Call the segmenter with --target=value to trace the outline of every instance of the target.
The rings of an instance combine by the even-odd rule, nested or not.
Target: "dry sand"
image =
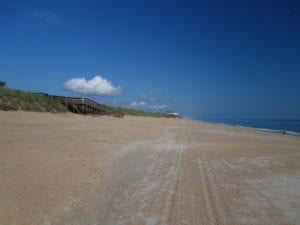
[[[0,225],[76,225],[94,225],[99,224],[110,225],[203,224],[300,224],[300,138],[238,128],[177,119],[129,117],[122,118],[82,116],[71,114],[57,114],[22,112],[0,112]]]

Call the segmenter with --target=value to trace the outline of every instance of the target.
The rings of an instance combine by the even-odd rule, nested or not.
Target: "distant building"
[[[176,117],[174,118],[179,117],[180,117],[179,113],[174,112],[167,110],[169,111],[165,111],[164,115],[167,117]]]
[[[0,81],[0,88],[5,88],[6,84],[6,82]]]

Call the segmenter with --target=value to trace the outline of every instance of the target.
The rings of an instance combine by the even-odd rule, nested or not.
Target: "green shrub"
[[[0,110],[18,110],[20,109],[26,111],[51,112],[55,113],[58,112],[68,112],[67,107],[59,102],[52,99],[46,99],[40,96],[30,92],[26,92],[7,88],[0,88]],[[115,114],[119,113],[121,115],[145,116],[156,117],[164,117],[164,115],[158,113],[148,112],[133,109],[119,108],[115,108],[104,105],[98,105],[102,106],[108,113],[112,112]],[[76,112],[80,112],[80,106],[72,105],[74,104],[69,104],[68,107],[70,111]]]
[[[159,113],[149,112],[133,109],[120,108],[116,108],[114,109],[121,112],[125,115],[140,116],[158,117],[163,117],[165,116]]]
[[[14,106],[4,102],[0,102],[0,110],[7,111],[15,111],[18,109]]]
[[[1,103],[0,110],[16,110],[20,109],[26,111],[50,112],[65,112],[67,111],[65,107],[60,103],[53,100],[49,100],[45,101],[39,96],[35,94],[30,92],[26,92],[18,90],[11,89],[5,88],[0,88],[0,97]]]

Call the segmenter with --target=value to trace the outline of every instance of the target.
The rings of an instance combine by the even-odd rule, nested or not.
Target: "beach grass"
[[[44,112],[54,112],[52,113],[61,112],[68,112],[65,106],[59,102],[52,99],[45,100],[42,96],[37,95],[31,92],[24,91],[2,87],[0,90],[0,110],[7,111],[14,111],[21,110],[25,111]],[[121,112],[125,115],[137,116],[158,117],[164,117],[164,115],[159,113],[149,112],[144,111],[135,109],[130,109],[118,107],[111,107],[104,105],[103,106],[113,109],[115,111]],[[75,105],[72,107],[76,107]]]
[[[114,108],[118,111],[122,112],[124,115],[139,116],[157,117],[165,117],[164,115],[160,113],[151,112],[141,111],[143,110],[131,109],[118,107]]]
[[[31,92],[29,92],[18,90],[7,88],[0,88],[0,110],[7,111],[14,111],[21,110],[25,111],[44,112],[51,112],[55,113],[62,112],[67,112],[67,109],[60,103],[56,101],[51,99],[46,101],[41,97]]]

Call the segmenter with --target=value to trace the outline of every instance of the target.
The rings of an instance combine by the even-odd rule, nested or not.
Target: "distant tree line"
[[[0,81],[0,88],[4,88],[6,86],[6,82],[2,81]]]

